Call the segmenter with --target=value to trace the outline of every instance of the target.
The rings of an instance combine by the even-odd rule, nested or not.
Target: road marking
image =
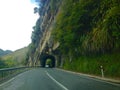
[[[24,73],[21,73],[11,79],[1,84],[0,83],[0,87],[12,81],[17,77],[19,77]]]
[[[45,71],[48,76],[57,84],[65,90],[70,90],[68,89],[63,85],[56,80],[46,71]]]
[[[14,80],[16,78],[13,78],[1,84],[0,85],[1,86],[2,86]]]
[[[98,82],[106,83],[112,85],[120,87],[120,84],[115,83],[108,81],[102,80],[98,78],[89,78],[88,76],[88,78]]]
[[[65,70],[61,69],[55,69],[58,70],[62,71],[68,73],[69,73],[80,76],[81,78],[81,76],[85,78],[93,80],[98,82],[102,82],[103,84],[103,82],[109,84],[120,87],[120,83],[116,83],[109,81],[107,81],[98,77],[95,77],[91,75],[79,73]]]

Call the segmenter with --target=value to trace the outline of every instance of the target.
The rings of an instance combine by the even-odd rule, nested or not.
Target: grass
[[[113,54],[107,54],[100,56],[88,57],[82,56],[77,59],[72,61],[73,62],[69,62],[67,59],[65,62],[63,68],[66,69],[73,71],[80,72],[88,74],[92,74],[94,75],[101,76],[101,70],[100,66],[103,66],[105,77],[120,79],[120,53],[115,53]]]
[[[6,55],[2,57],[1,57],[7,65],[9,67],[20,66],[24,65],[25,59],[26,59],[26,55],[28,51],[28,47],[23,47],[25,48],[22,48],[13,52],[13,53]]]

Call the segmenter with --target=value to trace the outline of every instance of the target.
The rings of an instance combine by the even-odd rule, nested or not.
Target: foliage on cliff
[[[59,48],[58,49],[60,53],[61,51],[62,61],[63,65],[61,66],[65,69],[67,69],[79,72],[86,73],[90,74],[101,75],[100,68],[101,64],[103,66],[104,70],[105,76],[115,78],[120,76],[119,70],[120,70],[119,65],[120,67],[120,11],[120,7],[119,0],[63,0],[63,2],[61,8],[58,13],[56,19],[55,27],[54,27],[52,35],[55,42],[59,42],[60,44]]]
[[[119,52],[120,50],[120,9],[119,0],[86,0],[63,0],[63,4],[61,9],[58,15],[57,14],[57,18],[54,30],[53,32],[54,40],[60,42],[60,50],[62,53],[63,54],[70,55],[68,54],[75,56],[75,58],[77,54],[80,55],[91,55],[108,53],[113,52]]]

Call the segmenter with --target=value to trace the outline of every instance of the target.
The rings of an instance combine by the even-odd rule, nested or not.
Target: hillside
[[[2,56],[12,53],[12,51],[10,50],[5,50],[5,51],[1,49],[0,50],[0,56]]]
[[[4,59],[4,62],[10,67],[18,66],[16,67],[25,65],[25,62],[28,50],[28,47],[24,47],[24,48],[17,50],[10,54],[6,55],[2,57],[1,57],[3,61]]]

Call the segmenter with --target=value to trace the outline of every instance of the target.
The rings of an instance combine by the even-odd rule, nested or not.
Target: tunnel
[[[55,57],[52,55],[45,54],[43,55],[42,56],[42,57],[40,61],[41,65],[41,67],[46,67],[47,66],[51,68],[54,68],[55,66]]]

